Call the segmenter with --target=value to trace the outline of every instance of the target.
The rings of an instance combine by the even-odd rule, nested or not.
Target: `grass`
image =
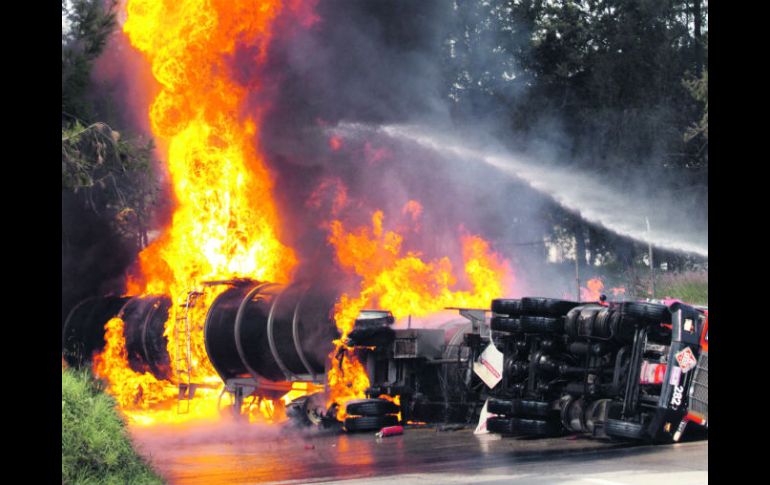
[[[62,484],[160,484],[164,482],[134,450],[128,435],[124,421],[116,409],[116,404],[113,398],[104,392],[87,372],[63,368],[62,375]]]
[[[671,273],[663,273],[656,276],[656,294],[659,298],[668,296],[679,299],[688,303],[702,305],[708,305],[708,272],[691,272]]]

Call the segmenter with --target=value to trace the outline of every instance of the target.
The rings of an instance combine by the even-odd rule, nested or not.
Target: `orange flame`
[[[292,249],[280,243],[278,217],[272,195],[273,182],[257,143],[265,106],[259,106],[246,115],[244,108],[248,93],[262,90],[259,80],[246,82],[239,79],[231,62],[236,53],[248,52],[254,67],[264,65],[276,20],[285,7],[280,0],[264,1],[257,5],[247,0],[183,0],[162,3],[155,0],[129,0],[123,30],[134,47],[144,54],[161,89],[148,110],[153,133],[164,148],[176,204],[170,227],[140,254],[141,275],[131,278],[127,286],[133,294],[166,294],[174,300],[165,329],[171,361],[176,362],[177,341],[173,326],[188,291],[201,288],[201,282],[239,277],[283,283],[289,281],[298,262]],[[124,358],[116,321],[108,322],[108,349],[98,358],[100,375],[105,376],[122,407],[146,409],[150,401],[136,397],[136,390],[166,386],[156,394],[168,397],[178,389],[170,382],[159,383],[149,376],[134,375]],[[193,381],[201,383],[221,383],[205,352],[202,324],[206,309],[224,286],[208,288],[190,314]],[[304,27],[318,20],[312,12],[315,2],[287,1],[288,9]],[[274,416],[273,404],[259,404],[265,416]],[[141,423],[155,422],[157,416],[143,416]]]
[[[362,278],[358,296],[343,294],[335,309],[335,318],[342,337],[335,341],[334,366],[327,376],[330,392],[330,401],[339,403],[338,419],[345,418],[344,403],[351,399],[362,398],[369,382],[364,368],[345,344],[346,337],[350,333],[361,310],[376,307],[390,310],[396,319],[408,316],[425,316],[451,306],[486,308],[492,299],[500,297],[513,280],[509,262],[491,251],[488,243],[481,236],[465,234],[461,235],[464,274],[472,289],[468,290],[453,289],[458,282],[450,258],[446,257],[427,262],[420,253],[410,251],[402,254],[403,236],[393,231],[386,231],[383,226],[384,213],[376,210],[371,219],[371,227],[363,226],[348,232],[340,220],[331,221],[329,241],[335,248],[338,261],[342,268],[354,272]],[[346,358],[338,359],[345,353]]]
[[[601,278],[596,277],[588,280],[585,288],[580,289],[582,301],[598,301],[604,289],[604,284]],[[625,287],[614,287],[609,289],[615,297],[621,297],[625,295]]]
[[[342,138],[338,136],[331,136],[329,139],[329,145],[332,150],[337,151],[342,147],[343,143]]]
[[[604,285],[600,278],[593,278],[586,281],[586,288],[580,287],[581,299],[583,301],[598,301],[601,295]]]
[[[105,327],[105,340],[106,344],[103,352],[95,356],[93,364],[95,374],[108,381],[108,389],[123,409],[132,408],[147,409],[151,404],[155,404],[175,395],[176,389],[166,385],[167,383],[157,380],[150,372],[138,373],[130,369],[125,345],[124,328],[124,323],[122,319],[116,317],[109,320]]]

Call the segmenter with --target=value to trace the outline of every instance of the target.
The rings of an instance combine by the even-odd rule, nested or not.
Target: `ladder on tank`
[[[191,382],[192,361],[191,360],[191,343],[189,313],[190,308],[194,306],[197,299],[203,293],[196,291],[189,291],[185,303],[179,305],[180,309],[177,310],[174,329],[174,336],[176,344],[176,363],[175,367],[177,380],[179,389],[178,395],[177,410],[178,414],[185,414],[189,412],[190,406],[190,401],[194,394],[194,386]],[[181,404],[185,402],[185,407]]]

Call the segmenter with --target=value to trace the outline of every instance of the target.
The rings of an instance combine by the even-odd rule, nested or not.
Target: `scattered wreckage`
[[[545,298],[521,298],[492,300],[491,310],[456,308],[464,320],[452,321],[439,328],[394,328],[391,312],[370,310],[360,313],[348,342],[366,369],[371,384],[366,394],[370,398],[348,402],[344,426],[347,431],[378,430],[400,424],[429,423],[477,424],[477,431],[514,436],[557,436],[584,432],[594,437],[663,443],[680,440],[685,429],[708,433],[708,309],[673,300],[662,301],[578,302]],[[328,425],[335,421],[336,409],[324,410],[324,400],[307,396],[291,403],[286,411],[295,422],[310,425]]]

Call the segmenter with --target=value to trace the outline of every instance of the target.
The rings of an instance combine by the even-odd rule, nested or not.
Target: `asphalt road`
[[[545,439],[503,438],[497,435],[474,436],[471,429],[439,432],[434,428],[407,429],[404,435],[377,439],[373,433],[350,434],[289,432],[277,426],[260,426],[232,423],[185,428],[133,428],[131,432],[139,450],[171,484],[187,485],[273,483],[381,483],[397,481],[399,485],[436,483],[447,484],[475,483],[492,484],[544,484],[549,483],[610,485],[653,483],[701,484],[708,482],[708,440],[658,446],[633,446],[580,437]]]

